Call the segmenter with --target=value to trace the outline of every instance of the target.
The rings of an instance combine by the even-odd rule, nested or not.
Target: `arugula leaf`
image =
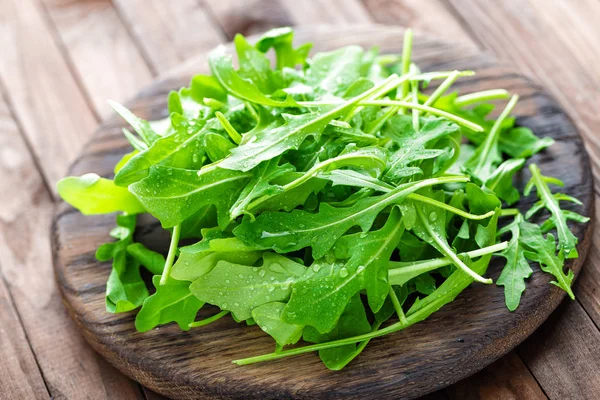
[[[353,226],[360,226],[365,232],[369,230],[375,218],[381,210],[390,205],[400,203],[411,193],[428,186],[445,183],[466,181],[463,177],[444,177],[425,180],[404,184],[385,194],[361,199],[352,206],[338,209],[322,202],[317,213],[310,213],[300,210],[294,210],[290,213],[272,212],[266,212],[259,215],[253,223],[247,218],[238,226],[233,231],[235,235],[244,241],[258,248],[274,250],[281,253],[297,250],[310,246],[313,250],[313,257],[317,259],[323,256],[344,233]]]
[[[556,255],[556,242],[554,236],[550,233],[544,238],[538,225],[522,221],[519,226],[521,233],[521,242],[526,249],[524,252],[525,257],[531,261],[538,262],[542,271],[546,272],[554,276],[557,280],[550,282],[565,291],[571,299],[575,298],[571,285],[574,278],[574,273],[570,269],[566,275],[564,272],[564,250],[562,247]]]
[[[191,284],[190,289],[197,298],[204,302],[217,305],[223,310],[228,310],[239,320],[245,320],[252,317],[252,310],[261,305],[275,301],[285,301],[290,297],[292,284],[305,273],[306,267],[283,256],[271,253],[265,253],[263,257],[263,265],[259,267],[253,267],[221,261],[208,273],[199,278]]]
[[[127,312],[139,307],[149,294],[144,282],[141,277],[140,272],[140,265],[136,260],[128,255],[127,248],[132,242],[136,223],[136,219],[135,215],[116,215],[117,227],[111,231],[111,236],[118,239],[116,242],[106,243],[100,246],[96,252],[96,258],[100,261],[108,261],[112,259],[112,269],[107,282],[106,297],[106,307],[108,312],[115,313]]]
[[[521,169],[525,162],[525,159],[521,158],[516,158],[507,160],[500,164],[487,180],[485,183],[485,187],[493,191],[499,198],[503,200],[510,206],[520,199],[519,191],[513,186],[512,180],[515,173]]]
[[[146,212],[141,203],[126,189],[115,185],[113,181],[99,176],[93,173],[89,173],[79,177],[71,176],[61,179],[57,184],[58,193],[64,201],[76,208],[84,215],[112,213],[118,211],[130,214],[136,214]]]
[[[498,254],[506,259],[506,264],[503,269],[501,274],[496,283],[499,285],[504,286],[505,300],[507,308],[511,311],[515,311],[520,302],[521,295],[526,290],[525,279],[530,277],[533,272],[525,256],[525,251],[522,243],[520,225],[523,222],[522,217],[519,213],[513,222],[502,229],[498,234],[510,231],[512,236],[507,248]]]
[[[345,266],[348,271],[363,269],[364,287],[367,293],[369,305],[373,312],[377,312],[383,304],[389,292],[388,275],[388,263],[392,253],[398,244],[404,232],[404,226],[400,223],[401,217],[398,207],[394,207],[385,224],[380,230],[364,233],[353,234],[344,236],[338,240],[333,250],[337,259],[349,259]]]
[[[245,138],[238,148],[232,149],[231,156],[221,162],[220,167],[228,169],[247,171],[255,167],[262,162],[276,157],[289,149],[298,149],[304,140],[310,136],[318,138],[331,121],[342,116],[355,107],[358,102],[372,95],[383,88],[387,88],[390,82],[385,80],[378,86],[353,98],[326,112],[319,111],[298,115],[282,114],[283,124],[262,130],[249,133],[250,140]]]
[[[305,328],[303,339],[308,342],[315,343],[320,343],[353,336],[363,334],[371,331],[371,326],[368,321],[366,313],[359,294],[356,294],[351,298],[334,328],[328,332],[323,334],[316,329],[309,326]],[[339,370],[356,356],[357,344],[347,344],[349,345],[320,350],[319,355],[321,359],[328,368],[334,370]]]
[[[553,194],[548,187],[548,183],[555,184],[561,186],[565,185],[560,180],[542,175],[538,166],[532,163],[529,167],[532,177],[524,189],[524,193],[527,197],[535,186],[539,201],[526,213],[525,218],[528,219],[544,207],[549,210],[552,216],[552,222],[556,229],[558,238],[558,249],[561,250],[566,258],[577,258],[578,254],[576,246],[578,241],[577,237],[570,231],[567,225],[567,217],[562,209],[560,208],[559,201],[564,200],[574,202],[577,204],[581,204],[578,200],[560,193]],[[573,219],[573,214],[569,214],[571,219]]]
[[[108,100],[109,105],[127,122],[131,125],[134,130],[142,139],[147,146],[149,146],[155,141],[159,138],[159,135],[153,130],[148,122],[144,120],[139,118],[126,108],[120,104],[110,100]]]
[[[140,181],[130,185],[129,189],[150,213],[160,220],[164,228],[170,228],[182,222],[207,205],[214,205],[217,210],[219,225],[223,228],[229,224],[228,211],[235,200],[241,188],[252,177],[250,173],[214,168],[201,171],[199,175],[193,170],[189,170],[156,165],[151,168],[148,176]]]
[[[301,338],[304,327],[299,325],[291,324],[284,322],[282,318],[282,313],[286,303],[278,302],[270,302],[257,307],[252,310],[252,318],[263,331],[273,337],[279,346],[283,346],[297,343]]]
[[[287,27],[273,29],[267,32],[260,37],[255,46],[259,50],[265,53],[272,47],[276,54],[276,69],[283,69],[284,67],[293,68],[299,64],[303,65],[306,61],[309,52],[313,44],[308,43],[301,45],[294,50],[292,44],[294,33],[292,29]]]
[[[444,153],[444,149],[427,148],[428,146],[445,137],[458,131],[459,129],[458,125],[442,118],[421,118],[419,132],[415,131],[412,122],[412,117],[402,115],[398,115],[390,119],[384,126],[383,133],[392,140],[398,148],[390,157],[388,168],[385,175],[385,179],[391,182],[396,182],[400,179],[409,176],[422,172],[418,165],[411,167],[407,166],[412,163],[438,157]]]
[[[191,293],[189,287],[189,282],[178,281],[173,279],[169,279],[166,285],[160,285],[160,275],[153,276],[153,283],[156,289],[154,294],[146,298],[141,308],[136,317],[135,322],[136,329],[140,332],[144,332],[154,328],[154,327],[172,322],[176,322],[182,330],[186,331],[190,329],[190,325],[194,320],[198,311],[204,304]]]
[[[226,54],[224,46],[219,46],[209,54],[209,65],[212,73],[219,82],[231,95],[243,100],[253,103],[273,107],[294,107],[299,106],[291,96],[287,96],[283,101],[270,98],[260,91],[256,84],[242,77],[234,68],[230,56]]]
[[[179,280],[193,281],[209,272],[216,266],[219,261],[226,261],[233,263],[247,265],[253,265],[256,261],[262,257],[263,253],[248,245],[236,238],[226,237],[222,235],[221,230],[203,230],[203,240],[193,245],[181,247],[179,257],[173,267],[171,273],[172,277]]]
[[[163,255],[154,251],[150,250],[141,243],[132,243],[127,246],[126,250],[128,255],[134,258],[139,264],[143,266],[154,275],[158,275],[162,274],[165,264],[165,259]]]

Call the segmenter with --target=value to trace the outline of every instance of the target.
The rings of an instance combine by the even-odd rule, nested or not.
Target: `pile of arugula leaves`
[[[528,128],[515,126],[511,113],[518,100],[502,89],[460,95],[448,91],[454,82],[472,71],[421,72],[411,61],[412,32],[406,32],[403,55],[392,56],[352,46],[308,57],[311,45],[292,47],[293,30],[285,27],[267,32],[253,46],[240,34],[235,39],[239,68],[221,47],[210,53],[210,75],[194,75],[189,86],[168,94],[169,119],[156,122],[145,122],[117,103],[110,103],[134,130],[122,130],[133,148],[116,166],[113,180],[90,174],[62,179],[57,186],[62,198],[85,214],[118,212],[116,228],[110,233],[116,240],[98,248],[97,260],[113,262],[106,293],[107,310],[113,314],[138,309],[135,326],[141,332],[175,321],[183,330],[205,325],[229,314],[237,321],[258,326],[277,342],[274,353],[234,361],[247,364],[316,351],[329,369],[342,369],[364,349],[370,339],[398,331],[422,320],[451,301],[472,283],[491,284],[485,274],[493,254],[507,259],[496,285],[503,285],[508,310],[516,310],[532,270],[530,262],[536,263],[572,298],[573,272],[564,268],[565,259],[577,257],[577,239],[568,228],[567,221],[587,222],[588,218],[560,208],[560,201],[579,202],[567,194],[551,192],[548,184],[561,185],[560,180],[542,175],[536,164],[529,165],[531,179],[523,193],[526,197],[535,188],[538,200],[524,216],[512,206],[522,195],[513,185],[513,176],[524,167],[526,159],[554,143],[551,138],[538,138]],[[133,241],[137,214],[150,213],[172,234],[167,258]],[[222,310],[205,320],[196,320],[198,311],[208,303]],[[490,117],[494,101],[511,98],[496,119]],[[528,221],[544,208],[550,215],[541,226]],[[142,278],[142,266],[154,276],[151,291]],[[273,48],[276,61],[274,68],[266,53]],[[196,239],[197,243],[179,247],[182,239]],[[283,349],[301,340],[313,344]],[[425,90],[435,80],[435,90]]]

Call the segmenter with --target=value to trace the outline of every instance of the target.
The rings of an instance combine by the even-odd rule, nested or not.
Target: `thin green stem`
[[[519,214],[520,212],[520,210],[516,208],[508,208],[504,209],[501,209],[500,213],[500,217],[511,216],[515,216]]]
[[[439,116],[444,117],[458,124],[477,132],[482,132],[484,129],[479,125],[460,117],[442,110],[427,106],[406,101],[388,100],[363,100],[358,103],[359,106],[397,106],[403,108],[416,108],[427,113]],[[337,105],[342,103],[337,102],[317,101],[311,102],[298,102],[300,105],[308,107],[314,107],[326,105]]]
[[[476,281],[481,283],[490,284],[494,282],[489,278],[484,278],[475,272],[464,263],[450,247],[446,241],[441,239],[433,230],[433,229],[421,210],[418,207],[416,210],[417,214],[429,235],[438,246],[441,251],[446,257],[450,258],[455,266],[462,270],[470,276]]]
[[[510,93],[503,89],[495,89],[491,90],[488,90],[476,92],[460,96],[455,99],[454,104],[455,106],[461,108],[473,104],[486,101],[497,100],[502,99],[506,99],[510,97]]]
[[[390,297],[396,312],[401,323],[405,324],[407,323],[406,318],[406,317],[403,310],[398,298],[392,286],[390,284],[389,291],[389,295]]]
[[[210,317],[197,321],[193,322],[188,325],[190,329],[191,328],[204,326],[216,321],[229,314],[229,311],[222,311]]]
[[[482,151],[478,159],[478,162],[473,172],[475,176],[479,175],[484,164],[488,159],[489,154],[491,150],[499,138],[499,134],[501,130],[501,127],[505,119],[509,116],[517,102],[520,97],[514,94],[494,124],[482,145]]]
[[[401,76],[405,76],[409,73],[410,69],[413,37],[413,33],[411,29],[406,29],[404,36],[401,64]],[[406,97],[409,91],[409,82],[407,81],[402,84],[400,92],[402,98]]]
[[[451,75],[447,77],[434,92],[429,97],[425,102],[424,105],[428,106],[432,106],[452,85],[456,81],[459,76],[460,72],[455,70]]]
[[[494,215],[495,211],[491,211],[485,214],[478,215],[467,212],[447,204],[425,196],[421,195],[417,193],[412,193],[407,197],[413,200],[432,205],[439,208],[444,209],[462,217],[468,219],[477,220],[481,220],[485,219]]]
[[[233,141],[237,144],[241,143],[242,138],[241,136],[221,112],[217,111],[215,114],[217,118],[225,130]]]
[[[448,265],[452,264],[452,259],[445,257],[422,261],[410,262],[389,262],[388,268],[389,282],[393,285],[402,285],[409,280],[426,272],[429,272]],[[460,253],[457,255],[462,257],[467,256],[472,259],[504,250],[508,247],[508,242],[504,241],[493,245],[467,252]]]
[[[165,285],[169,279],[171,270],[175,256],[177,251],[180,234],[181,228],[181,224],[177,224],[173,229],[172,235],[167,257],[165,262],[165,266],[162,273],[160,281],[160,285]]]

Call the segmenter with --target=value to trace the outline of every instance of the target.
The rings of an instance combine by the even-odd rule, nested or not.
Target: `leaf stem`
[[[481,126],[463,118],[439,109],[411,102],[394,100],[362,100],[357,104],[361,106],[398,106],[404,108],[415,108],[433,115],[441,116],[477,132],[481,132],[484,130]],[[313,101],[311,102],[297,102],[303,106],[310,107],[328,105],[333,105],[344,104],[339,102],[317,101]]]
[[[397,285],[402,285],[411,279],[426,272],[429,272],[442,267],[452,264],[452,259],[445,257],[422,261],[410,262],[389,262],[388,271],[390,284]],[[472,259],[485,255],[502,251],[508,247],[508,242],[504,241],[493,245],[467,252],[460,253],[457,255],[462,257],[467,256]]]
[[[197,321],[195,321],[189,324],[189,328],[199,327],[207,325],[220,319],[230,313],[228,312],[230,311],[222,311],[210,317]]]
[[[501,209],[500,213],[500,217],[511,216],[515,216],[519,214],[520,213],[519,209],[515,208],[508,208],[504,209]]]
[[[457,107],[465,107],[465,106],[480,102],[509,98],[510,94],[507,90],[501,89],[491,89],[493,90],[488,90],[476,92],[460,96],[455,99],[454,104]]]
[[[514,94],[494,124],[482,145],[482,151],[478,159],[478,162],[473,172],[477,176],[479,175],[485,163],[488,159],[489,154],[495,143],[497,143],[501,129],[502,124],[506,118],[510,115],[519,98],[520,97]]]
[[[422,211],[418,208],[416,208],[417,214],[423,224],[429,235],[433,240],[439,247],[442,253],[444,253],[447,257],[451,259],[453,264],[457,267],[462,270],[470,276],[475,280],[481,283],[489,284],[493,283],[492,279],[488,278],[484,278],[475,272],[464,263],[450,247],[446,241],[441,239],[433,230],[433,229],[424,215]]]
[[[389,295],[394,306],[396,312],[401,323],[405,324],[407,323],[405,315],[401,305],[395,292],[391,284],[390,283],[389,290]]]
[[[165,262],[165,266],[162,273],[160,281],[160,285],[165,285],[169,278],[175,255],[177,251],[178,245],[181,229],[181,224],[177,224],[173,229],[172,235],[167,257]]]
[[[460,72],[456,70],[451,73],[451,75],[447,77],[429,97],[425,102],[424,105],[429,106],[433,106],[436,101],[449,89],[459,76]]]
[[[410,72],[411,58],[413,37],[413,33],[411,29],[406,29],[404,36],[402,53],[401,64],[401,76],[405,76]],[[404,98],[408,95],[409,89],[409,83],[410,82],[406,81],[402,83],[400,94],[401,94],[400,98]]]
[[[240,144],[240,143],[242,139],[241,135],[240,135],[226,118],[220,111],[216,111],[215,115],[223,127],[230,137],[236,144]]]
[[[481,220],[485,219],[494,215],[495,211],[491,211],[485,214],[478,215],[467,212],[447,204],[416,193],[412,193],[407,197],[413,200],[429,204],[439,208],[444,209],[462,217],[468,219],[477,220]]]

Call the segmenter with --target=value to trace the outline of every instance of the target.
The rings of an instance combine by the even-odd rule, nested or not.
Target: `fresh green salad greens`
[[[62,179],[57,186],[61,197],[85,214],[118,212],[116,228],[109,233],[116,241],[99,246],[97,260],[113,262],[106,293],[107,311],[117,313],[137,309],[136,328],[143,332],[174,321],[184,330],[205,325],[229,314],[238,322],[257,325],[277,343],[274,353],[234,361],[242,365],[316,351],[329,369],[341,369],[357,356],[371,339],[401,330],[422,320],[455,299],[468,285],[493,283],[485,273],[494,254],[507,260],[496,284],[503,286],[508,310],[517,309],[534,265],[553,276],[553,283],[572,297],[573,271],[565,272],[564,259],[577,257],[577,239],[566,224],[570,221],[585,223],[589,218],[561,208],[561,201],[581,203],[567,194],[553,192],[548,185],[563,185],[558,179],[544,176],[535,164],[529,164],[531,179],[522,194],[513,184],[513,176],[523,170],[528,158],[554,143],[551,138],[537,138],[530,129],[516,126],[511,114],[519,98],[501,89],[459,95],[449,89],[458,78],[473,75],[472,71],[421,71],[411,60],[412,32],[406,31],[403,55],[382,55],[353,45],[308,57],[310,45],[292,47],[293,30],[285,28],[270,31],[252,45],[241,35],[236,36],[237,69],[223,46],[209,54],[210,75],[193,76],[189,86],[168,94],[169,118],[159,122],[145,122],[117,103],[110,103],[134,130],[123,130],[133,149],[115,167],[114,180],[90,174]],[[136,214],[151,213],[172,235],[167,257],[134,241]],[[537,200],[525,215],[511,206],[535,189]],[[197,321],[197,312],[208,304],[222,310],[209,318]],[[490,117],[496,101],[510,99],[497,118]],[[141,266],[153,275],[151,291],[142,278]],[[549,217],[539,226],[535,222],[545,210]],[[276,62],[274,68],[266,53],[273,49]],[[302,340],[311,344],[284,349]]]

